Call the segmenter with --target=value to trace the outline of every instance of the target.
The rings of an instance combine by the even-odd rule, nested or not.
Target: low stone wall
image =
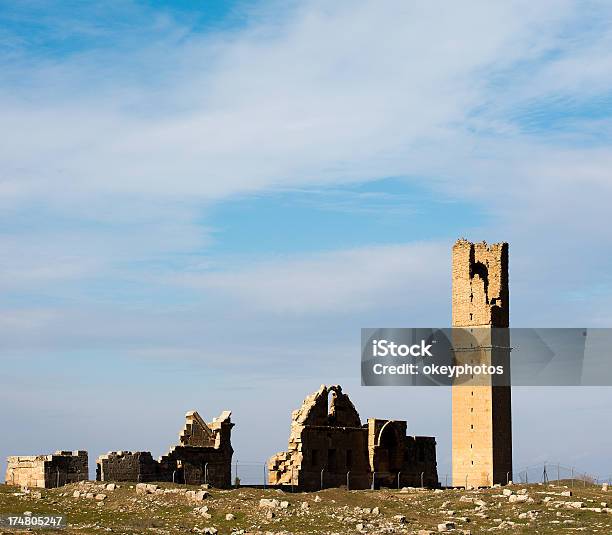
[[[9,485],[45,488],[52,488],[62,486],[66,484],[88,479],[88,455],[86,451],[58,451],[50,455],[26,456],[10,456],[7,460],[7,468],[5,482]]]
[[[207,483],[214,487],[226,488],[231,486],[231,468],[232,450],[225,448],[182,446],[175,446],[165,455],[159,459],[160,471],[160,481],[170,481],[174,472],[176,482],[196,485]]]
[[[122,481],[149,482],[158,480],[158,463],[153,458],[150,452],[141,452],[119,451],[101,455],[96,462],[96,479],[99,481]]]
[[[135,452],[123,451],[113,452],[100,456],[97,460],[96,477],[97,481],[172,482],[196,485],[207,483],[214,487],[225,488],[231,486],[231,451],[209,447],[185,446],[174,446],[169,452],[158,460],[153,459],[150,452]]]

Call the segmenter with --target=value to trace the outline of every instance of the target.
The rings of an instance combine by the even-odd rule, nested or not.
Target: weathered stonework
[[[55,488],[66,484],[88,479],[88,456],[86,451],[57,451],[51,455],[25,456],[10,456],[7,460],[7,468],[5,482],[9,485],[44,488]]]
[[[158,463],[152,456],[150,452],[115,451],[99,456],[96,461],[96,479],[99,481],[125,481],[148,482],[156,481],[158,478]]]
[[[133,481],[137,482],[168,481],[198,485],[206,483],[216,487],[229,487],[231,483],[231,462],[233,451],[231,444],[231,430],[234,425],[231,421],[231,411],[225,411],[211,422],[207,424],[196,411],[191,411],[186,414],[185,426],[179,435],[179,444],[172,447],[168,453],[154,460],[150,452],[139,452],[119,451],[101,455],[97,460],[96,479],[100,481]]]
[[[452,273],[452,309],[453,327],[464,328],[456,331],[455,337],[463,337],[468,331],[477,341],[475,349],[463,354],[457,353],[457,359],[477,357],[482,364],[509,364],[509,337],[507,329],[509,322],[508,243],[488,245],[484,242],[475,244],[462,239],[457,241],[453,248]],[[452,388],[452,459],[453,485],[475,487],[506,483],[512,476],[511,390],[509,386],[492,385],[490,377],[478,376],[472,380]],[[461,341],[455,340],[455,347],[462,347]]]
[[[340,386],[328,386],[322,385],[319,390],[306,398],[301,408],[293,411],[288,451],[277,454],[270,459],[268,465],[269,483],[273,485],[292,485],[303,490],[315,490],[324,487],[337,487],[347,485],[347,472],[351,489],[371,488],[373,479],[376,486],[398,486],[398,473],[401,486],[421,485],[421,473],[424,486],[437,486],[436,443],[433,437],[406,437],[406,421],[370,419],[366,424],[362,424],[358,413],[347,395],[343,393]]]

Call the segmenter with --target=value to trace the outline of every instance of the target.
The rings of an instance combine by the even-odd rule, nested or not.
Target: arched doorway
[[[397,474],[401,469],[403,458],[404,450],[402,437],[393,421],[389,421],[384,424],[379,434],[376,451],[375,460],[375,471],[382,477]]]

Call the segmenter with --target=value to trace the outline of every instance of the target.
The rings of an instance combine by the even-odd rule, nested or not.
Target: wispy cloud
[[[448,149],[444,159],[453,158],[479,139],[465,131],[471,114],[487,102],[496,110],[496,99],[516,104],[516,83],[501,89],[490,82],[497,74],[530,62],[543,69],[571,70],[569,52],[562,48],[560,60],[546,60],[562,43],[559,33],[567,19],[575,14],[570,4],[510,4],[475,3],[471,7],[416,4],[382,11],[376,3],[327,5],[315,2],[296,6],[285,17],[266,18],[235,34],[170,38],[166,35],[108,67],[104,50],[28,66],[27,76],[43,72],[21,96],[6,93],[0,103],[6,127],[11,133],[0,155],[7,177],[19,176],[23,193],[127,193],[214,198],[281,185],[305,185],[362,180],[383,176],[440,174],[434,156],[442,143]],[[560,76],[543,77],[538,93],[524,96],[531,99],[559,90]],[[599,41],[585,44],[583,54],[602,45]],[[504,117],[487,117],[489,124]]]
[[[19,59],[4,57],[4,86],[0,100],[5,135],[0,150],[0,201],[7,214],[32,214],[42,202],[48,212],[44,224],[62,228],[61,220],[69,216],[85,238],[72,249],[84,251],[83,265],[101,265],[109,258],[141,262],[158,255],[159,249],[179,251],[202,249],[201,215],[207,203],[235,196],[289,188],[317,188],[394,176],[406,177],[450,198],[474,199],[499,218],[499,231],[511,235],[539,212],[555,219],[560,211],[548,206],[571,199],[587,179],[607,195],[609,152],[605,139],[593,139],[593,129],[600,135],[611,130],[607,117],[573,117],[571,130],[535,132],[527,125],[542,103],[563,97],[568,102],[602,98],[610,88],[608,44],[611,38],[606,5],[593,3],[589,11],[572,2],[451,5],[390,3],[384,10],[377,3],[313,2],[286,5],[264,4],[248,14],[248,23],[235,29],[197,34],[184,20],[158,14],[126,40],[126,24],[88,9],[67,15],[66,32],[109,38],[55,55],[37,53],[31,43],[22,46]],[[581,232],[603,233],[604,226],[583,216],[599,212],[585,203],[580,213]],[[330,203],[333,209],[366,210],[373,199],[350,201],[347,195]],[[57,40],[58,25],[41,17],[39,39]],[[37,233],[20,239],[56,243],[61,271],[64,244]],[[148,11],[137,4],[124,4],[125,20]],[[115,228],[94,229],[89,224],[92,218],[104,218]],[[32,270],[20,264],[18,270],[43,273],[35,254]],[[150,213],[144,224],[116,224]],[[553,225],[544,225],[543,232],[555,233]],[[406,198],[400,209],[414,209]],[[603,203],[604,194],[590,201]]]
[[[222,271],[185,273],[177,277],[174,282],[214,293],[219,292],[225,297],[238,299],[242,306],[251,307],[278,314],[315,314],[337,312],[353,314],[374,309],[381,306],[390,307],[404,306],[407,314],[417,312],[418,303],[427,300],[426,288],[441,280],[448,271],[448,267],[437,261],[444,256],[449,244],[414,243],[409,245],[372,247],[299,257],[279,258],[256,263],[248,267],[236,270],[226,266]],[[408,293],[411,297],[409,302],[405,297]]]

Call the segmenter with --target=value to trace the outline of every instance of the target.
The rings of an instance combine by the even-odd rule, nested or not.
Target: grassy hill
[[[542,534],[582,532],[607,534],[612,533],[612,508],[608,508],[607,500],[612,501],[612,491],[604,492],[600,486],[581,486],[571,489],[566,486],[521,485],[481,490],[424,490],[418,489],[359,491],[332,489],[311,493],[287,493],[271,489],[242,488],[229,490],[207,489],[168,484],[150,485],[121,484],[114,488],[101,483],[82,482],[55,489],[22,489],[0,484],[0,515],[19,514],[29,511],[34,515],[49,514],[66,514],[68,527],[55,532],[64,534],[107,533],[135,534],[146,533],[169,534],[204,533],[214,534],[279,533],[311,534],[316,533],[342,534],[349,533],[390,533],[420,534],[445,532],[477,534],[491,532]]]

